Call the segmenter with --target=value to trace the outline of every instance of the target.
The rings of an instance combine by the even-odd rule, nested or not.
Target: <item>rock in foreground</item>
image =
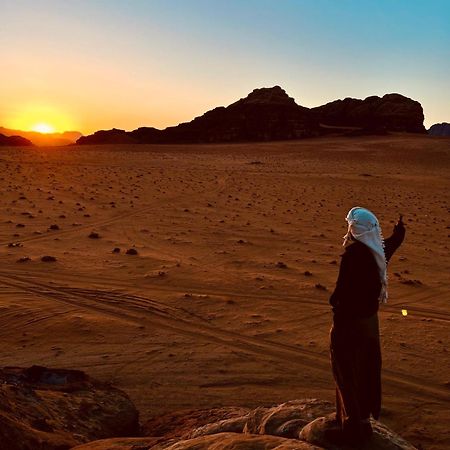
[[[68,449],[81,443],[103,438],[119,436],[130,436],[138,434],[138,412],[124,392],[92,379],[82,372],[73,370],[53,369],[37,366],[33,366],[27,369],[11,367],[0,369],[0,448],[11,450],[59,450]]]
[[[334,450],[347,447],[336,447],[324,438],[324,429],[332,425],[334,407],[331,403],[315,399],[290,401],[273,407],[262,407],[252,410],[243,410],[239,416],[239,408],[219,408],[212,410],[186,411],[185,419],[178,413],[162,416],[160,420],[155,419],[144,425],[144,430],[153,436],[144,438],[110,439],[93,442],[75,447],[78,450],[107,450],[111,449],[136,450],[265,450],[273,449],[282,450],[314,450],[327,449]],[[380,423],[373,421],[374,435],[364,450],[414,450],[412,446]],[[204,423],[208,415],[212,422]]]
[[[365,450],[415,450],[415,448],[402,438],[394,433],[382,424],[372,419],[373,436],[361,447]],[[347,448],[346,446],[339,446],[331,442],[325,437],[328,430],[332,430],[336,427],[334,414],[322,417],[316,419],[303,428],[299,437],[306,442],[331,450],[337,450]]]
[[[150,438],[145,439],[114,439],[95,442],[88,444],[75,447],[74,450],[112,450],[116,449],[127,450],[248,450],[324,450],[320,447],[318,447],[299,440],[293,440],[267,435],[237,434],[239,433],[220,433],[212,435],[206,436],[174,442],[163,442],[157,443]]]

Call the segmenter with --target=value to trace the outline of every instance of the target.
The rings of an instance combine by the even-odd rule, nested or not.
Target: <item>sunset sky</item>
[[[189,0],[79,0],[75,1],[27,0],[1,0],[0,47],[1,51],[0,126],[19,129],[29,129],[47,126],[57,131],[78,130],[84,133],[115,127],[129,130],[142,126],[164,127],[187,121],[213,107],[231,103],[257,87],[280,85],[303,106],[312,107],[340,98],[351,97],[362,98],[396,92],[420,101],[424,109],[426,127],[437,122],[450,121],[450,0]]]

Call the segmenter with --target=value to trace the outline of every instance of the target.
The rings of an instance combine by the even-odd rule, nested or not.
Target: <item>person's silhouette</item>
[[[350,210],[346,218],[348,225],[348,231],[344,238],[345,251],[342,257],[336,286],[329,300],[333,310],[333,323],[330,333],[330,354],[332,369],[336,385],[336,419],[338,426],[338,432],[333,434],[335,438],[351,444],[359,444],[371,436],[372,432],[370,417],[379,418],[381,406],[381,355],[377,312],[380,304],[387,301],[387,264],[395,251],[404,240],[405,230],[401,215],[394,229],[392,236],[383,241],[379,222],[375,215],[365,208],[355,207]]]

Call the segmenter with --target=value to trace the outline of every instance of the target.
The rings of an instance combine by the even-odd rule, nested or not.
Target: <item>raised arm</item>
[[[384,240],[386,262],[387,261],[388,263],[394,253],[404,240],[405,234],[406,231],[402,220],[402,216],[400,216],[399,220],[394,226],[393,232],[391,236]]]

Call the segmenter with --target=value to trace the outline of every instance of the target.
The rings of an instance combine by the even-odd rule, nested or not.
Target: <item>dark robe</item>
[[[375,419],[379,418],[381,406],[381,354],[377,311],[379,306],[379,299],[381,284],[378,267],[371,250],[365,244],[355,241],[346,248],[342,258],[336,287],[330,298],[330,303],[333,308],[333,325],[330,331],[330,356],[333,373],[336,384],[336,419],[343,432],[358,439],[363,437],[365,424],[362,422],[372,415]],[[405,229],[401,223],[395,226],[392,236],[385,240],[385,255],[388,262],[405,237]]]

